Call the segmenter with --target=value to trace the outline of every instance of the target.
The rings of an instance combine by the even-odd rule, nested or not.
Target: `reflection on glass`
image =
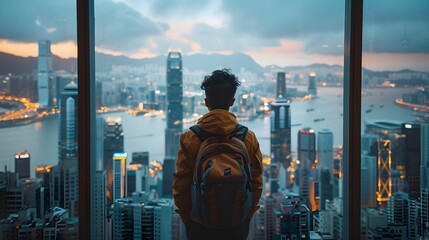
[[[429,25],[429,18],[425,13],[429,8],[429,4],[425,1],[416,1],[393,4],[389,2],[365,2],[364,8],[362,80],[363,91],[362,96],[361,182],[361,201],[362,209],[361,213],[362,239],[374,239],[380,236],[389,239],[427,239],[429,235],[427,170],[428,162],[427,147],[429,139],[427,132],[429,121],[429,90],[429,52],[426,44],[429,39],[428,32],[424,26]],[[382,8],[389,14],[383,15],[375,14],[375,8]]]
[[[0,194],[0,239],[77,239],[79,214],[78,201],[78,80],[76,73],[76,2],[58,4],[54,1],[46,1],[35,4],[22,1],[0,2],[0,21],[8,24],[1,27],[0,46]]]

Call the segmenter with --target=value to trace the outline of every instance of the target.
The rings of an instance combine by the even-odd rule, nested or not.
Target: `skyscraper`
[[[412,198],[416,199],[420,199],[420,173],[421,149],[420,124],[414,124],[406,123],[401,125],[401,133],[405,135],[405,168],[406,174],[405,181],[409,188],[408,192]]]
[[[104,126],[104,152],[103,156],[104,160],[104,168],[106,171],[106,175],[107,183],[106,181],[107,188],[106,192],[107,198],[107,204],[110,206],[113,202],[113,172],[112,174],[113,168],[113,162],[112,160],[114,153],[123,152],[124,150],[124,137],[122,125],[122,121],[120,117],[108,117]]]
[[[78,133],[77,129],[78,125],[78,97],[78,87],[74,82],[68,84],[61,93],[60,102],[59,132],[58,149],[59,161],[57,166],[53,167],[49,177],[50,205],[68,209],[71,217],[75,217],[78,216],[78,146]]]
[[[277,75],[277,92],[276,96],[277,98],[281,97],[286,98],[286,83],[285,72],[278,72]]]
[[[179,141],[183,126],[183,108],[182,104],[183,94],[183,89],[182,84],[183,80],[182,71],[182,60],[180,51],[171,49],[170,48],[167,59],[167,74],[166,72],[167,80],[167,127],[165,130],[165,158],[163,166],[163,197],[172,197],[172,188],[173,174],[175,170],[175,162],[179,146]]]
[[[105,207],[106,205],[106,175],[104,170],[95,172],[94,189],[94,193],[91,198],[93,202],[91,210],[91,213],[93,217],[93,221],[90,222],[93,225],[91,233],[92,235],[92,239],[105,239],[106,215],[107,212]]]
[[[24,152],[18,152],[15,156],[15,172],[18,173],[19,179],[23,179],[30,178],[30,154],[26,151],[22,151]]]
[[[54,87],[53,89],[52,70],[52,55],[50,47],[51,43],[49,40],[39,40],[38,45],[39,49],[38,62],[38,101],[40,107],[47,107],[52,105],[53,95]]]
[[[313,95],[317,95],[316,78],[315,80],[316,74],[317,73],[312,72],[310,73],[309,74],[309,78],[308,89],[308,93]]]
[[[271,155],[271,163],[282,163],[286,168],[290,166],[291,156],[291,121],[290,106],[290,102],[283,98],[281,98],[271,104],[271,135],[270,139]]]
[[[328,129],[323,129],[320,131],[318,131],[317,136],[317,148],[318,164],[321,169],[324,168],[331,170],[333,169],[333,133]]]
[[[309,201],[309,188],[310,180],[312,173],[312,167],[315,162],[316,158],[316,142],[314,130],[310,128],[304,128],[298,132],[298,159],[300,163],[299,172],[300,170],[299,182],[300,192],[300,196]]]
[[[124,198],[126,195],[126,164],[127,154],[124,152],[120,153],[114,153],[113,158],[113,200],[119,199],[120,198]]]
[[[148,166],[149,164],[149,152],[133,152],[132,155],[132,160],[131,164],[140,164]]]

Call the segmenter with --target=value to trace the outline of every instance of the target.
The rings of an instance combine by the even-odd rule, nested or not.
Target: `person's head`
[[[235,75],[231,73],[229,69],[214,70],[211,75],[205,76],[203,81],[201,85],[201,89],[205,91],[206,98],[204,99],[205,103],[209,110],[220,109],[229,110],[230,106],[232,106],[236,98],[234,98],[237,88],[241,84],[238,79]]]

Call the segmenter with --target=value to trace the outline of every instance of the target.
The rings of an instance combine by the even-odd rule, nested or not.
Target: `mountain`
[[[264,73],[264,68],[258,64],[248,55],[241,53],[234,53],[229,55],[215,54],[202,54],[184,55],[182,58],[184,68],[193,71],[199,71],[210,72],[218,68],[230,68],[233,72],[237,72],[244,68],[248,71],[260,74]],[[166,64],[166,56],[161,55],[153,58],[137,59],[131,58],[124,56],[116,56],[100,53],[96,53],[96,67],[97,71],[107,71],[111,70],[113,66],[121,66],[140,67],[146,64],[156,64],[163,68]],[[30,73],[37,70],[37,57],[22,57],[0,52],[0,76],[9,73],[17,74]],[[76,72],[77,63],[75,58],[64,59],[54,55],[53,58],[53,71],[64,70],[70,72]]]

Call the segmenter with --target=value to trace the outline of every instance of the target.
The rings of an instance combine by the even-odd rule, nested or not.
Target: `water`
[[[37,165],[46,164],[53,165],[57,164],[58,119],[55,118],[27,125],[0,129],[0,166],[2,171],[6,164],[10,170],[14,170],[14,156],[17,151],[28,150],[31,155],[31,177],[35,175],[34,170]],[[312,127],[316,132],[327,127],[334,133],[334,145],[342,145],[343,132],[342,115],[343,110],[342,95],[342,88],[319,88],[318,98],[304,102],[293,101],[291,105],[291,118],[292,124],[303,124],[299,126],[293,126],[291,131],[292,139],[292,151],[296,153],[297,143],[297,131],[305,127]],[[151,160],[163,161],[164,155],[164,132],[166,121],[160,118],[153,118],[135,117],[123,112],[102,115],[105,117],[110,116],[120,116],[123,121],[125,151],[130,154],[139,151],[149,151]],[[394,99],[401,96],[403,92],[415,92],[412,88],[405,89],[374,89],[368,90],[372,95],[363,97],[362,106],[363,111],[362,118],[398,120],[405,122],[413,121],[415,117],[413,111],[394,105]],[[268,155],[270,150],[270,121],[269,116],[242,123],[254,131],[259,140],[262,153]],[[372,113],[365,113],[372,103],[374,105]],[[314,122],[314,118],[324,118],[324,121]],[[313,107],[314,111],[306,112]],[[385,105],[381,109],[379,105]]]

